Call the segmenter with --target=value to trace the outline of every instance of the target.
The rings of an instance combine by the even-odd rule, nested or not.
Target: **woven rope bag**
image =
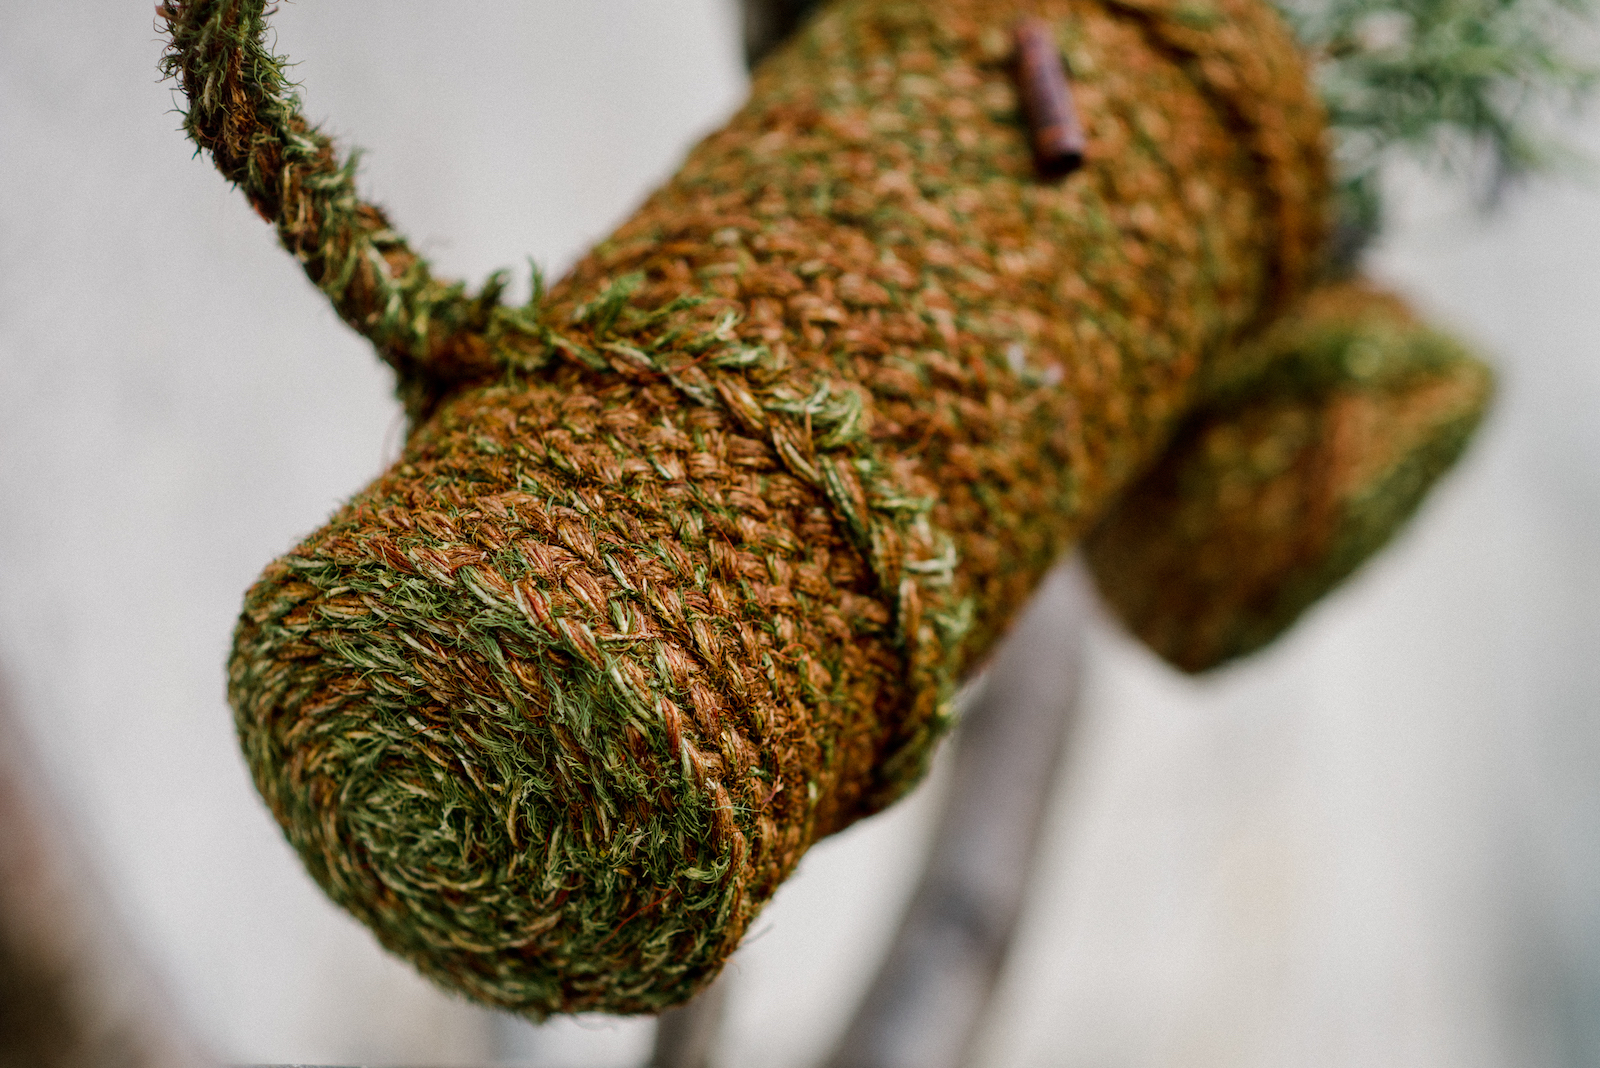
[[[1487,399],[1488,375],[1449,341],[1416,325],[1398,303],[1357,283],[1314,291],[1328,202],[1323,125],[1293,42],[1261,0],[837,0],[759,68],[749,104],[691,152],[678,175],[555,286],[520,308],[502,304],[498,277],[476,293],[440,280],[354,187],[353,170],[306,121],[265,40],[261,0],[187,0],[162,9],[173,40],[166,64],[189,96],[188,131],[270,222],[340,313],[396,370],[413,425],[402,459],[266,572],[248,593],[229,666],[229,694],[255,783],[314,878],[388,947],[449,988],[521,1012],[657,1012],[707,984],[810,844],[887,804],[916,782],[951,717],[949,700],[1053,561],[1082,541],[1110,602],[1154,649],[1194,670],[1261,646],[1386,539],[1460,450]],[[1009,29],[1022,13],[1047,18],[1068,64],[1088,141],[1087,167],[1060,184],[1035,178],[1008,63]]]

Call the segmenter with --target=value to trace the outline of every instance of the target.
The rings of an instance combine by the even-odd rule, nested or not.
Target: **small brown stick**
[[[970,1060],[972,1044],[995,989],[1022,910],[1048,806],[1077,707],[1083,630],[1092,602],[1089,580],[1080,564],[1052,570],[1002,646],[962,719],[955,745],[951,785],[926,866],[888,953],[826,1068],[959,1068]]]
[[[1086,138],[1073,103],[1062,58],[1050,25],[1042,19],[1031,18],[1020,21],[1015,27],[1016,73],[1023,109],[1029,125],[1030,140],[1038,172],[1044,179],[1059,179],[1079,169],[1084,161]]]

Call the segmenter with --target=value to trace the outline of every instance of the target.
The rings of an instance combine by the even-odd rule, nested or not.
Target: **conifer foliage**
[[[1573,155],[1541,128],[1537,109],[1561,102],[1577,103],[1594,85],[1600,71],[1567,42],[1593,38],[1594,0],[1278,0],[1279,6],[1317,62],[1317,81],[1336,140],[1342,231],[1337,257],[1348,261],[1383,224],[1379,179],[1381,164],[1399,154],[1488,180],[1485,186],[1492,194],[1511,180],[1571,160]]]

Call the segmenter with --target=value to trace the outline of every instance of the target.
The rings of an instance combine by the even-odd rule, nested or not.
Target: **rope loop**
[[[548,351],[534,326],[543,287],[536,281],[533,299],[525,307],[504,306],[505,272],[495,272],[475,294],[462,283],[435,278],[428,263],[393,226],[383,210],[359,197],[356,180],[358,152],[341,158],[330,138],[306,120],[298,93],[286,75],[287,59],[268,48],[265,25],[272,11],[262,0],[172,0],[157,7],[158,25],[171,41],[162,62],[163,73],[176,81],[188,100],[183,129],[229,181],[239,187],[346,323],[371,341],[399,378],[398,391],[414,422],[421,420],[456,384],[489,377],[508,366],[531,371],[546,362]]]

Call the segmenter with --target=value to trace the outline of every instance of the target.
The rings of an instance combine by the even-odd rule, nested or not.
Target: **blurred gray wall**
[[[1591,181],[1518,190],[1487,223],[1418,174],[1400,174],[1398,223],[1374,268],[1498,360],[1502,402],[1472,454],[1395,548],[1266,655],[1198,682],[1168,672],[1106,623],[1095,632],[1088,702],[1021,945],[985,1043],[987,1066],[1600,1066],[1600,193]],[[304,877],[248,784],[223,700],[222,662],[241,593],[259,569],[382,467],[402,429],[384,371],[332,315],[241,200],[181,138],[148,3],[1,3],[0,38],[0,666],[134,931],[195,1023],[231,1060],[339,1063],[623,1065],[643,1057],[646,1023],[572,1020],[539,1029],[454,1002],[390,959]],[[731,1],[646,0],[336,3],[285,4],[275,22],[314,115],[366,150],[365,185],[446,272],[474,278],[530,256],[556,274],[668,173],[689,143],[737,104],[744,89]],[[798,1067],[822,1053],[869,973],[910,882],[938,783],[903,806],[814,851],[737,958],[726,1064]],[[1600,159],[1600,118],[1573,130]]]

